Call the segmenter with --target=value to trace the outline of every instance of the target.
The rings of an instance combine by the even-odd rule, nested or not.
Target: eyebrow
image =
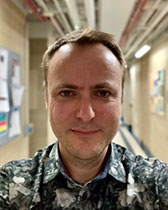
[[[56,89],[61,89],[66,88],[73,89],[77,89],[81,88],[77,86],[77,85],[65,83],[66,84],[60,84],[56,86]]]
[[[114,88],[114,85],[108,82],[103,82],[105,83],[101,83],[94,86],[93,88],[96,89],[111,88]]]
[[[115,85],[108,82],[104,82],[97,84],[90,87],[90,89],[105,89],[103,88],[115,89],[116,86]],[[76,90],[81,90],[84,88],[73,84],[65,83],[61,83],[63,84],[59,84],[53,89],[64,89],[64,88]]]

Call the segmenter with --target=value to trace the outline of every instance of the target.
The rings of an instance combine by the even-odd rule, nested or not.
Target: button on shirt
[[[124,148],[114,143],[109,144],[110,154],[103,172],[83,186],[73,180],[65,173],[59,153],[58,142],[46,148],[38,151],[32,159],[13,161],[4,165],[0,170],[0,210],[83,210],[151,210],[168,210],[168,165],[156,159],[144,159],[143,157],[134,155]]]

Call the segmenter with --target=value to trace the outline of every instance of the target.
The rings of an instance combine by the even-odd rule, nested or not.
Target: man
[[[72,32],[54,43],[45,53],[43,58],[42,67],[44,71],[46,86],[46,105],[49,113],[52,129],[59,141],[51,145],[44,149],[37,152],[33,159],[9,162],[0,169],[0,209],[23,210],[33,209],[54,210],[58,209],[91,210],[129,209],[134,210],[138,209],[151,210],[168,209],[168,168],[166,164],[156,159],[144,159],[140,156],[135,156],[124,148],[111,142],[118,129],[119,123],[125,70],[124,69],[125,62],[121,50],[114,40],[112,35],[88,29],[85,30]]]

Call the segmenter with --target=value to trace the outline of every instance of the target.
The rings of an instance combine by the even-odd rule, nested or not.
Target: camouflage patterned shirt
[[[168,210],[168,165],[156,159],[145,159],[140,156],[136,156],[132,154],[124,148],[111,142],[111,154],[105,168],[105,170],[94,179],[83,186],[71,179],[65,174],[59,159],[58,144],[56,143],[42,150],[39,150],[33,158],[27,160],[13,161],[4,165],[0,170],[0,210],[99,210]]]

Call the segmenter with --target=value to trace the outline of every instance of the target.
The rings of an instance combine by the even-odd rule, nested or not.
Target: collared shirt
[[[13,161],[4,165],[0,170],[0,210],[99,210],[168,210],[168,165],[156,159],[144,159],[143,157],[134,155],[124,148],[114,143],[111,143],[111,154],[104,171],[95,178],[83,186],[69,178],[64,171],[59,156],[58,147],[58,143],[57,143],[38,151],[32,159]]]

